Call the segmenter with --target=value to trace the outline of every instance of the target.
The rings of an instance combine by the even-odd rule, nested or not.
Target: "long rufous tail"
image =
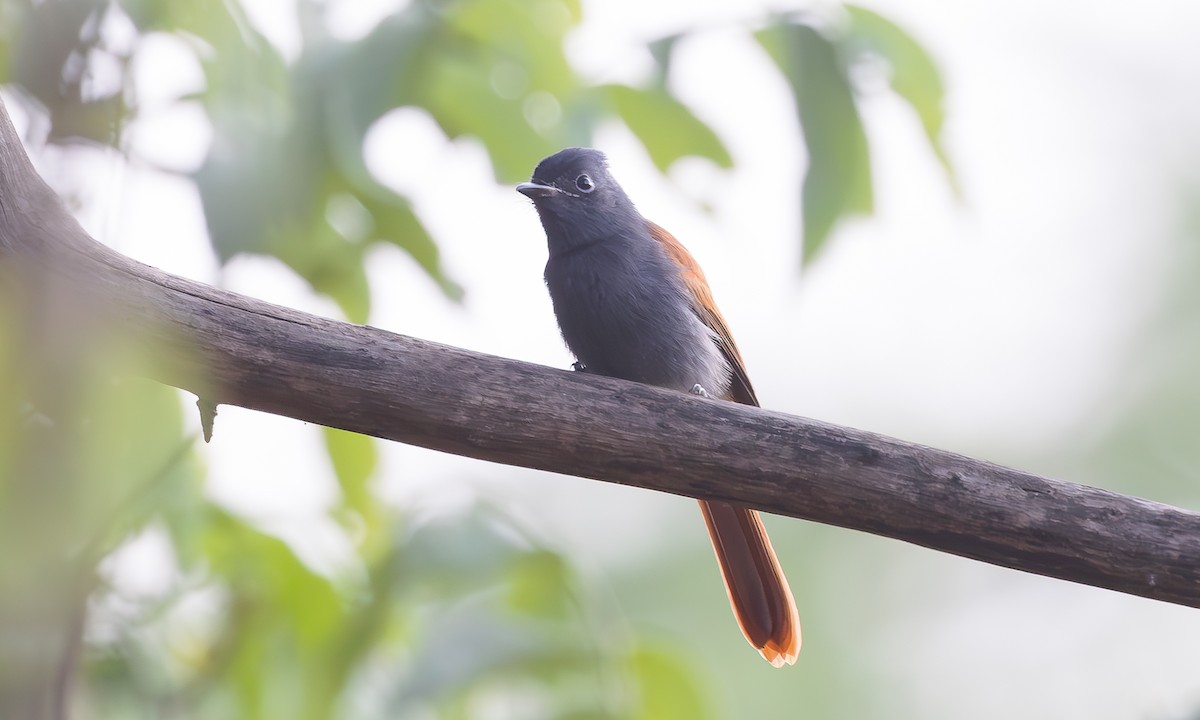
[[[699,504],[707,525],[734,614],[747,640],[774,667],[795,663],[801,644],[801,630],[795,602],[759,515],[756,511],[722,502],[700,500]]]

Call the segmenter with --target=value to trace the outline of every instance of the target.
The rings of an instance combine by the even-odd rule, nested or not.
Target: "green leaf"
[[[560,632],[551,635],[537,625],[517,621],[504,615],[488,595],[477,595],[463,601],[433,608],[423,620],[420,639],[413,646],[410,668],[397,689],[393,716],[412,717],[411,707],[439,701],[443,703],[504,679],[530,679],[541,674],[556,675],[563,679],[588,668],[588,659],[563,627],[556,627]]]
[[[459,518],[452,521],[440,519],[420,525],[405,539],[407,559],[403,565],[394,569],[397,573],[391,580],[400,592],[409,591],[422,584],[445,594],[464,594],[481,587],[494,585],[504,579],[504,574],[515,558],[525,551],[517,545],[516,539],[499,518],[492,518],[492,511],[477,510],[478,515],[471,517],[469,522]]]
[[[502,97],[491,83],[489,63],[468,56],[456,55],[438,59],[428,67],[425,102],[432,115],[449,137],[472,135],[481,140],[489,153],[499,182],[511,182],[527,177],[536,160],[558,149],[558,143],[542,135],[531,126],[526,116],[524,97]]]
[[[473,0],[456,4],[450,18],[451,25],[458,34],[475,45],[478,53],[488,58],[487,76],[502,62],[514,62],[528,78],[529,90],[544,91],[557,95],[571,90],[578,82],[563,51],[566,34],[577,24],[581,16],[580,4],[575,0]]]
[[[415,706],[437,705],[443,712],[439,717],[474,717],[453,712],[475,696],[499,693],[527,697],[532,691],[547,709],[538,716],[567,718],[576,706],[593,707],[605,701],[593,696],[595,674],[621,672],[624,657],[612,654],[589,619],[590,594],[576,592],[573,575],[564,558],[548,550],[532,546],[518,526],[500,512],[482,505],[468,516],[420,524],[394,557],[373,572],[373,597],[390,587],[394,592],[393,606],[406,607],[415,601],[421,603],[404,645],[409,667],[396,686],[394,715],[407,717]]]
[[[637,681],[640,695],[639,705],[632,717],[636,720],[700,720],[711,717],[702,698],[701,688],[694,675],[670,653],[647,644],[640,644],[630,656],[630,667]]]
[[[869,147],[846,70],[835,43],[810,26],[789,22],[780,22],[756,33],[756,37],[784,74],[791,87],[809,160],[802,191],[804,236],[803,263],[810,263],[823,247],[837,222],[849,216],[872,213],[873,206]]]
[[[312,119],[293,105],[287,68],[280,56],[255,35],[261,53],[236,40],[212,38],[218,52],[203,63],[207,87],[201,98],[214,128],[213,142],[203,165],[192,174],[201,198],[211,240],[220,261],[226,262],[240,253],[270,253],[280,234],[306,227],[323,206],[314,202],[320,185],[323,157],[313,151],[312,128],[297,129],[298,125]],[[231,19],[220,26],[220,32],[236,34],[236,27]]]
[[[342,508],[351,511],[355,517],[349,522],[351,527],[358,527],[362,531],[355,534],[360,538],[359,551],[361,556],[370,559],[375,557],[386,548],[387,512],[373,492],[370,482],[375,473],[378,462],[377,446],[374,439],[365,435],[327,427],[323,431],[326,447],[342,493]]]
[[[290,635],[306,650],[324,648],[338,628],[342,614],[341,601],[331,581],[308,568],[284,541],[256,530],[231,514],[212,508],[204,550],[212,571],[226,582],[235,596],[248,608],[271,613],[275,618],[284,620],[290,629]]]
[[[678,41],[687,36],[683,33],[670,34],[649,43],[647,47],[655,61],[656,69],[653,82],[655,87],[666,88],[674,57],[674,51]]]
[[[409,254],[439,286],[445,295],[452,300],[459,301],[465,295],[464,288],[447,275],[442,265],[439,249],[413,210],[408,201],[372,179],[369,186],[360,191],[356,196],[373,220],[373,231],[370,236],[372,242],[386,242],[400,248]]]
[[[566,32],[579,21],[579,4],[573,0],[465,0],[438,6],[443,23],[429,33],[421,51],[412,55],[411,81],[416,104],[425,107],[450,138],[468,135],[480,139],[489,154],[498,180],[506,183],[526,178],[537,160],[561,148],[570,138],[579,136],[570,121],[575,118],[563,111],[564,105],[583,95],[579,83],[562,50]]]
[[[274,254],[287,263],[311,284],[314,290],[333,299],[349,321],[362,324],[368,321],[370,306],[369,284],[363,263],[364,246],[346,239],[326,223],[321,222],[306,233],[298,233],[286,239],[287,245],[279,247]]]
[[[203,98],[215,128],[214,144],[204,164],[193,176],[199,189],[214,247],[223,263],[243,252],[276,256],[308,282],[315,291],[333,299],[351,322],[367,322],[370,310],[370,290],[363,262],[372,243],[388,242],[408,251],[451,298],[461,297],[462,289],[443,273],[437,248],[405,200],[369,174],[362,157],[364,137],[375,119],[410,96],[407,60],[419,54],[422,36],[435,26],[421,7],[394,15],[358,47],[329,40],[315,41],[293,66],[285,66],[275,51],[254,52],[246,48],[231,54],[235,63],[218,54],[204,65],[209,87]],[[364,219],[362,233],[330,222],[346,206],[356,206]],[[404,39],[387,58],[396,63],[382,78],[372,73],[387,65],[381,38]]]
[[[199,499],[199,471],[193,453],[194,438],[184,436],[181,404],[174,389],[144,379],[123,379],[99,383],[87,404],[89,432],[81,437],[79,476],[88,478],[74,493],[73,502],[61,508],[66,513],[73,509],[79,513],[73,520],[74,531],[84,533],[89,545],[87,551],[97,559],[142,526],[157,511],[165,509],[183,512]]]
[[[952,185],[957,185],[953,168],[941,142],[941,133],[945,119],[943,104],[945,91],[940,71],[930,54],[910,35],[887,18],[860,6],[845,5],[850,17],[849,35],[846,44],[852,48],[857,45],[885,61],[891,69],[890,83],[894,91],[908,103],[918,115],[933,150],[943,166]]]
[[[570,570],[562,557],[549,551],[542,550],[527,553],[516,557],[509,571],[509,603],[515,610],[528,615],[559,619],[566,618],[571,605],[570,598]]]
[[[382,20],[362,41],[343,43],[327,39],[319,45],[306,47],[293,72],[298,93],[307,98],[311,107],[323,115],[329,131],[329,143],[340,149],[353,149],[361,163],[361,142],[374,122],[391,110],[414,102],[412,74],[417,71],[421,54],[426,48],[435,21],[421,4],[415,4]]]
[[[688,156],[706,157],[721,167],[732,167],[732,160],[726,148],[714,132],[678,100],[667,93],[665,89],[642,89],[621,85],[608,85],[601,89],[629,128],[639,139],[660,171],[665,172],[678,159]]]
[[[374,439],[362,434],[326,427],[323,431],[326,447],[344,498],[344,503],[349,507],[365,515],[374,508],[374,500],[369,488],[369,482],[375,471],[377,464],[377,453]]]
[[[231,52],[266,41],[251,26],[239,3],[231,3],[220,0],[201,0],[186,3],[166,2],[159,0],[122,0],[121,7],[141,32],[166,31],[184,32],[212,45],[218,52]]]

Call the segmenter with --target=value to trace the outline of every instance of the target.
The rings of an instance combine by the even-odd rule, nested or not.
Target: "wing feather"
[[[724,399],[748,405],[760,406],[746,371],[744,362],[729,330],[713,298],[711,290],[700,266],[682,244],[667,231],[653,222],[647,221],[651,237],[658,241],[680,268],[683,281],[688,290],[693,312],[714,334],[714,340],[724,356],[731,370],[731,383]]]

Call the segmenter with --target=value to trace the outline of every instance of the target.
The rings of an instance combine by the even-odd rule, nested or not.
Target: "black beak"
[[[517,185],[515,189],[530,198],[535,199],[549,197],[557,194],[562,191],[552,185],[546,185],[535,182],[525,182]]]

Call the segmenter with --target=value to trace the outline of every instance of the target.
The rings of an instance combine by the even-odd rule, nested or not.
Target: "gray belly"
[[[552,259],[547,265],[545,278],[564,340],[576,357],[590,372],[685,391],[700,383],[712,395],[720,396],[729,386],[729,369],[708,328],[691,312],[683,284],[671,266],[663,266],[656,257],[635,259],[617,257],[602,247],[560,259]]]

